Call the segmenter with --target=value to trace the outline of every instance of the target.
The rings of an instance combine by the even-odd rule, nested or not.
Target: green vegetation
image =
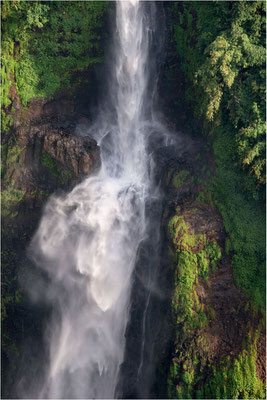
[[[168,398],[186,399],[195,398],[203,399],[216,398],[222,399],[249,398],[265,398],[264,386],[261,380],[257,377],[256,366],[258,331],[249,332],[243,345],[243,349],[235,359],[230,359],[230,357],[222,358],[216,367],[210,364],[205,353],[210,346],[203,330],[198,336],[194,332],[207,326],[209,322],[216,319],[215,311],[210,305],[205,306],[199,302],[195,287],[198,281],[198,276],[207,279],[211,270],[215,268],[217,260],[221,259],[221,250],[215,241],[208,242],[205,235],[191,233],[183,217],[175,215],[169,222],[169,232],[176,250],[177,265],[174,276],[174,291],[172,301],[172,307],[177,329],[177,343],[186,343],[186,351],[182,350],[173,358],[170,368],[168,383]]]
[[[183,217],[175,215],[169,222],[169,232],[176,250],[177,264],[174,276],[174,283],[175,287],[172,302],[172,308],[174,312],[177,326],[184,332],[192,329],[203,328],[208,322],[207,317],[202,305],[200,305],[194,286],[197,281],[198,276],[201,276],[207,280],[210,270],[210,266],[213,272],[217,262],[221,257],[221,251],[216,242],[209,242],[204,234],[198,234],[190,233],[189,228]]]
[[[257,344],[258,336],[256,331],[254,338],[248,337],[247,339],[248,343],[243,350],[233,362],[230,358],[221,361],[221,366],[217,371],[215,367],[211,368],[211,376],[206,384],[202,388],[197,391],[197,398],[237,399],[241,398],[248,399],[263,399],[266,397],[263,383],[261,381],[257,376],[256,370]]]
[[[97,1],[93,2],[73,1],[64,2],[58,1],[37,2],[21,1],[5,1],[1,3],[2,15],[2,85],[1,89],[2,103],[2,130],[6,130],[12,121],[12,114],[15,110],[11,108],[10,92],[11,86],[15,87],[23,107],[27,104],[30,99],[36,97],[51,97],[54,93],[62,88],[75,85],[81,78],[74,75],[78,71],[85,71],[91,65],[101,61],[102,53],[99,43],[103,33],[103,15],[109,3]]]
[[[188,340],[196,330],[202,329],[209,324],[209,320],[214,320],[215,312],[210,307],[206,307],[200,303],[195,287],[198,281],[198,277],[208,278],[210,271],[221,257],[221,251],[216,242],[208,241],[205,235],[201,233],[197,234],[190,231],[189,227],[182,216],[175,215],[169,222],[168,226],[169,230],[169,234],[173,242],[174,249],[176,250],[176,266],[174,274],[174,291],[172,299],[172,309],[177,329],[177,340],[182,343]],[[199,358],[196,350],[200,345],[204,352],[207,345],[204,335],[198,337],[199,343],[196,344],[185,353],[179,351],[179,357],[174,358],[170,367],[170,375],[168,381],[168,392],[169,398],[191,398],[191,394],[193,387],[198,380],[196,373],[196,367],[199,363]]]
[[[8,189],[2,190],[1,197],[1,209],[2,215],[3,217],[8,216],[12,218],[18,215],[18,207],[20,203],[23,199],[25,194],[25,191],[16,189],[14,183],[15,182],[11,182],[7,188]]]
[[[59,183],[63,184],[63,185],[68,183],[72,180],[73,176],[73,175],[72,171],[63,168],[59,166],[50,154],[43,150],[42,153],[41,158],[41,162],[43,166],[47,169],[52,177],[56,178]]]
[[[181,170],[178,174],[174,175],[172,182],[173,186],[177,189],[179,189],[181,185],[185,182],[189,174],[190,174],[189,171],[185,170]]]
[[[217,128],[215,132],[215,138],[213,146],[217,167],[216,175],[213,181],[214,193],[215,202],[223,218],[225,229],[229,236],[226,245],[226,252],[233,252],[232,262],[235,281],[250,297],[256,307],[265,308],[266,293],[265,282],[265,254],[266,248],[265,233],[265,223],[266,219],[264,210],[255,199],[246,197],[245,187],[249,184],[249,180],[244,176],[243,172],[233,168],[229,168],[232,162],[234,150],[234,145],[231,146],[231,131],[226,129]]]
[[[202,130],[207,137],[207,144],[213,151],[216,170],[207,173],[208,180],[204,178],[198,179],[199,191],[195,203],[204,203],[217,207],[222,216],[227,236],[225,252],[231,256],[234,278],[236,283],[249,298],[246,310],[263,311],[265,307],[265,216],[264,208],[265,198],[265,10],[265,1],[243,2],[176,2],[171,4],[172,34],[177,56],[174,66],[170,66],[170,81],[175,79],[175,72],[183,84],[176,102],[177,114],[190,113],[189,124],[193,113],[192,132],[196,135]],[[202,285],[216,267],[216,262],[221,255],[218,245],[214,242],[208,243],[204,235],[196,235],[190,231],[182,217],[176,216],[169,222],[169,230],[176,252],[177,266],[174,273],[174,292],[172,302],[176,328],[175,352],[173,356],[168,377],[168,398],[265,398],[264,385],[258,377],[256,371],[257,345],[259,330],[247,328],[240,354],[225,356],[215,361],[209,358],[210,344],[208,324],[216,320],[216,313],[212,306],[201,304],[197,296],[198,290],[197,283],[202,279]]]
[[[243,2],[178,2],[173,5],[174,20],[173,33],[177,52],[180,58],[181,67],[186,83],[185,100],[192,104],[197,118],[202,117],[206,130],[212,133],[215,127],[221,125],[226,120],[231,124],[232,140],[236,159],[239,165],[251,178],[250,192],[255,195],[262,191],[262,186],[265,182],[265,118],[265,11],[266,3],[263,1]]]
[[[248,336],[247,341],[249,342],[235,360],[231,360],[230,357],[221,360],[217,369],[213,366],[207,365],[203,369],[199,362],[193,364],[184,364],[182,367],[183,372],[181,376],[182,382],[180,380],[180,370],[179,366],[173,363],[170,370],[170,377],[168,381],[168,392],[169,398],[184,399],[196,398],[197,399],[210,399],[214,398],[223,399],[238,399],[242,398],[247,399],[265,399],[265,394],[264,385],[257,376],[256,369],[257,345],[258,336],[257,331],[253,338]],[[205,381],[204,376],[210,377]]]
[[[197,201],[215,203],[222,215],[226,231],[230,235],[225,249],[233,255],[232,261],[235,281],[250,297],[255,307],[265,308],[265,214],[264,210],[265,196],[265,69],[265,2],[261,1],[251,2],[177,2],[172,5],[173,36],[185,84],[184,99],[179,100],[194,111],[196,121],[201,121],[205,132],[214,151],[214,157],[217,167],[216,174],[208,188],[199,193]]]
[[[6,144],[1,146],[1,177],[4,178],[7,168],[11,166],[12,163],[20,163],[20,156],[24,149],[23,147],[20,147],[15,138],[11,138]]]

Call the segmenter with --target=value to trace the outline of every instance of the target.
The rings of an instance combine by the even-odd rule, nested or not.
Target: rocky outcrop
[[[77,182],[87,175],[97,170],[100,165],[100,150],[94,139],[78,137],[67,131],[56,129],[48,125],[38,125],[29,127],[19,127],[15,132],[13,141],[14,145],[8,148],[7,161],[7,165],[5,177],[8,181],[14,180],[17,188],[23,190],[29,191],[34,190],[38,185],[43,190],[48,189],[67,188],[72,183]],[[10,161],[10,154],[14,153],[14,157]]]
[[[3,137],[2,144],[2,171],[3,181],[2,208],[4,217],[13,216],[18,213],[18,209],[22,204],[24,209],[31,208],[38,203],[39,208],[48,195],[57,190],[68,190],[86,176],[95,172],[100,166],[100,150],[95,140],[88,137],[82,137],[74,134],[75,126],[80,119],[85,119],[88,123],[89,117],[78,111],[75,97],[60,96],[56,99],[49,101],[45,99],[32,99],[28,108],[22,108],[17,94],[13,86],[10,91],[10,96],[14,110],[13,125],[9,134]]]

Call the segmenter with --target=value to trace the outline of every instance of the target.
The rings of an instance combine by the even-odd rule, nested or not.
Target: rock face
[[[95,140],[88,138],[77,137],[67,131],[60,130],[46,125],[37,125],[29,128],[19,127],[16,131],[14,136],[17,149],[17,158],[12,162],[8,161],[8,167],[6,173],[6,178],[10,180],[14,179],[16,186],[20,189],[32,190],[39,186],[43,189],[47,188],[51,189],[66,188],[72,183],[76,183],[85,176],[94,172],[100,167],[100,150]]]
[[[25,111],[21,106],[18,97],[13,87],[10,94],[15,111],[13,127],[10,134],[4,137],[2,144],[3,154],[2,159],[3,187],[3,217],[17,213],[18,203],[24,204],[24,210],[27,206],[32,208],[32,204],[37,202],[42,203],[48,195],[57,190],[68,190],[86,176],[95,172],[100,166],[100,150],[94,139],[74,135],[75,125],[81,118],[88,120],[84,114],[79,114],[74,99],[64,97],[48,101],[44,99],[33,99],[29,107]]]
[[[90,122],[90,115],[80,111],[75,98],[62,97],[49,101],[42,99],[33,99],[28,109],[22,109],[18,96],[13,88],[10,94],[15,112],[13,126],[8,134],[3,135],[2,144],[2,280],[2,343],[2,397],[13,398],[17,396],[17,383],[24,375],[26,371],[41,379],[44,373],[43,368],[46,361],[45,343],[43,343],[43,333],[46,328],[46,322],[50,315],[50,311],[45,304],[35,305],[30,302],[27,293],[23,288],[24,281],[34,285],[38,282],[40,272],[36,268],[27,255],[27,248],[40,219],[44,203],[52,193],[60,191],[69,191],[76,184],[100,168],[100,149],[95,140],[88,137],[81,137],[74,134],[75,126],[80,119]],[[38,366],[34,371],[32,365]]]
[[[247,297],[235,284],[231,263],[231,255],[225,252],[225,242],[227,238],[222,219],[213,200],[212,178],[216,169],[212,157],[212,153],[195,143],[191,150],[182,156],[168,160],[163,180],[164,180],[167,201],[163,216],[163,225],[166,230],[166,245],[172,255],[173,273],[173,283],[171,294],[172,321],[174,329],[174,335],[171,353],[171,363],[162,363],[161,367],[167,366],[168,398],[234,398],[254,396],[262,398],[265,376],[263,365],[265,352],[262,338],[265,334],[261,312],[252,309]]]

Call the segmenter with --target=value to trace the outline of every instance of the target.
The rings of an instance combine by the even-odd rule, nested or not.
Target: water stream
[[[149,74],[149,51],[153,28],[152,18],[145,12],[144,3],[137,0],[116,2],[116,27],[113,40],[113,63],[110,68],[108,101],[96,121],[85,133],[95,137],[101,148],[102,167],[97,175],[89,177],[64,196],[52,196],[46,205],[40,225],[31,243],[30,251],[35,263],[49,275],[51,284],[42,295],[53,305],[53,317],[46,334],[49,345],[49,368],[40,389],[40,398],[114,398],[120,366],[123,362],[125,343],[125,332],[129,316],[129,305],[133,272],[139,245],[147,236],[146,202],[157,197],[157,190],[153,184],[153,162],[148,149],[148,138],[152,131],[158,131],[152,110],[153,87]],[[141,356],[139,374],[143,361]],[[144,313],[143,322],[145,328],[145,317]]]

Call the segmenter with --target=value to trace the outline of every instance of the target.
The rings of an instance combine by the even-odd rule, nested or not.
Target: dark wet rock
[[[18,162],[22,164],[22,170],[26,168],[32,176],[34,181],[45,185],[45,181],[55,182],[55,188],[59,187],[64,188],[69,186],[70,182],[76,182],[82,179],[83,177],[92,173],[98,169],[100,165],[100,150],[95,140],[90,138],[83,137],[78,137],[66,131],[54,129],[44,125],[42,126],[33,126],[28,129],[24,127],[19,128],[16,133],[17,142],[23,151],[19,157]],[[21,185],[27,185],[27,181],[22,178]],[[14,171],[9,171],[10,179]]]
[[[95,140],[89,137],[75,135],[75,127],[78,120],[90,122],[90,116],[79,112],[78,103],[82,101],[82,96],[78,101],[76,95],[70,96],[62,94],[51,100],[43,98],[31,100],[27,107],[22,107],[14,85],[10,89],[10,97],[14,111],[13,124],[10,133],[3,136],[2,181],[4,217],[8,217],[20,214],[21,208],[28,209],[40,208],[49,195],[58,190],[69,190],[87,176],[97,171],[100,166],[100,149]]]

